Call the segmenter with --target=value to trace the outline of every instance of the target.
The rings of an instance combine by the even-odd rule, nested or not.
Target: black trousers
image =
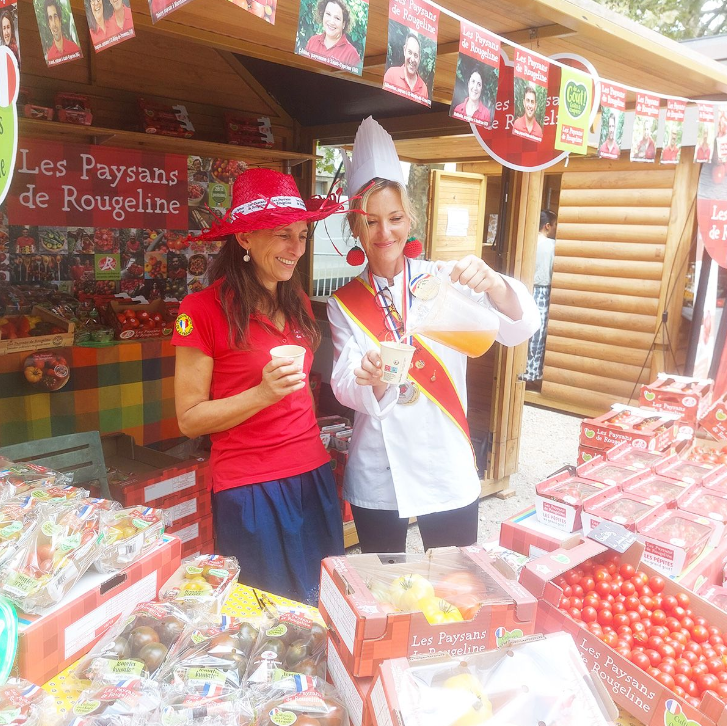
[[[351,505],[352,512],[362,553],[401,553],[406,551],[406,540],[409,518],[400,518],[398,510],[376,510]],[[434,547],[457,546],[462,547],[472,545],[477,541],[478,527],[478,512],[479,498],[471,504],[458,509],[418,516],[417,520],[422,538],[425,551]]]

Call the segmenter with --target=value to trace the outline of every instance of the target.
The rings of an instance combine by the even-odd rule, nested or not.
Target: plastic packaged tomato
[[[34,529],[38,527],[38,522],[31,511],[18,505],[7,505],[0,508],[0,568],[20,548],[21,548],[31,535]]]
[[[240,569],[236,558],[217,555],[202,555],[184,559],[180,566],[162,587],[159,594],[160,600],[171,600],[183,605],[218,613],[236,583]]]
[[[312,724],[329,726],[349,726],[349,714],[336,690],[322,679],[311,677],[295,678],[287,678],[270,691],[266,699],[258,708],[258,726],[277,726],[281,724]]]
[[[76,726],[139,726],[143,724],[158,722],[159,709],[161,702],[161,694],[159,685],[150,680],[136,677],[94,682],[90,687],[81,692],[72,709],[72,723]]]
[[[4,726],[52,726],[59,721],[55,698],[38,686],[21,679],[10,679],[5,684],[0,686],[0,723]]]
[[[27,540],[4,564],[0,573],[0,592],[25,612],[38,613],[59,602],[89,567],[98,554],[99,546],[98,518],[100,507],[93,503],[85,503],[81,500],[68,506],[41,506],[37,514],[38,523]]]
[[[100,533],[102,537],[99,556],[94,562],[94,567],[98,572],[107,573],[123,569],[147,553],[161,542],[165,529],[164,511],[160,509],[139,506],[100,513]]]
[[[218,693],[212,688],[208,694],[189,693],[183,688],[170,687],[165,693],[160,711],[162,726],[252,726],[257,723],[255,706],[247,694],[233,691],[226,693]]]
[[[260,629],[256,643],[250,658],[246,677],[248,685],[256,687],[270,684],[292,675],[316,676],[325,680],[326,672],[326,627],[313,619],[310,612],[303,608],[269,608],[267,620]]]
[[[249,656],[258,635],[258,629],[253,623],[226,616],[209,616],[208,621],[188,626],[171,651],[164,665],[156,677],[160,682],[189,694],[206,695],[213,691],[221,695],[236,691],[243,686]]]
[[[67,505],[88,498],[89,494],[87,490],[67,484],[62,485],[56,484],[49,486],[34,487],[18,493],[12,498],[8,500],[7,504],[17,504],[24,507],[31,508],[41,505]]]
[[[0,491],[9,486],[13,487],[15,494],[21,494],[30,489],[51,486],[55,484],[62,485],[69,485],[72,481],[72,476],[55,471],[39,465],[28,463],[15,463],[0,457]]]
[[[130,677],[154,677],[166,660],[169,650],[173,648],[191,622],[184,613],[172,603],[147,602],[138,604],[128,616],[120,618],[90,652],[79,661],[72,674],[80,680],[88,680]]]

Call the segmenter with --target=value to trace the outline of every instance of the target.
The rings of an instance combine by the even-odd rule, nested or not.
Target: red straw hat
[[[195,239],[202,240],[221,240],[232,234],[249,232],[265,229],[271,229],[301,221],[311,222],[323,219],[333,214],[346,211],[343,203],[333,196],[325,198],[316,197],[304,202],[292,176],[276,171],[264,168],[251,168],[240,174],[234,182],[231,207],[219,221]]]

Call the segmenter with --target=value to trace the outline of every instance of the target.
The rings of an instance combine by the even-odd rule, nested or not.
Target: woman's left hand
[[[450,276],[452,282],[461,284],[468,287],[477,293],[487,293],[492,297],[497,297],[506,294],[507,286],[501,275],[490,268],[482,259],[473,255],[469,255],[455,263]]]

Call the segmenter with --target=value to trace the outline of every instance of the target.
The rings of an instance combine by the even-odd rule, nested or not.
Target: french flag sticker
[[[668,699],[665,704],[666,712],[670,713],[675,715],[681,713],[681,707],[677,700],[673,699]]]
[[[504,627],[500,627],[496,629],[495,634],[496,638],[501,638],[505,635],[506,631]]]

